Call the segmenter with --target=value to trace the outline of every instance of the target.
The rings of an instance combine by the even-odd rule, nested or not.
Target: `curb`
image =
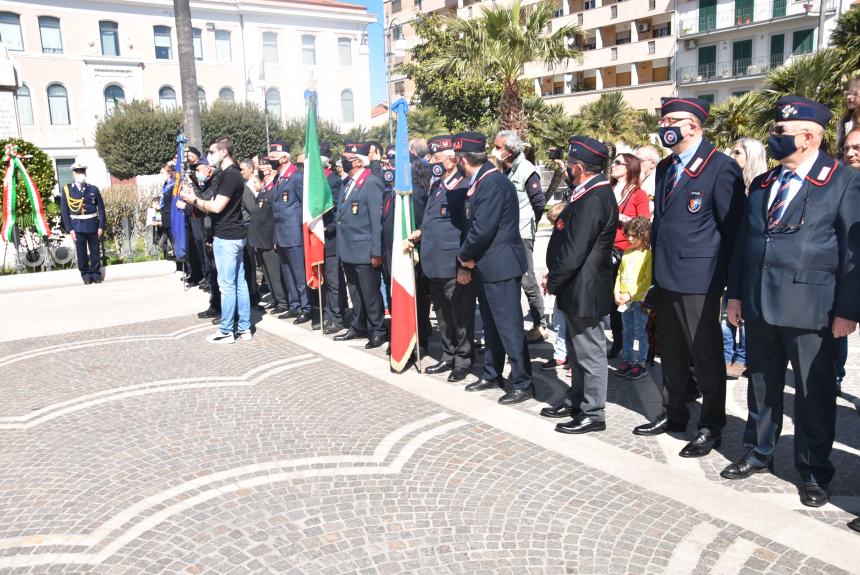
[[[48,289],[81,285],[82,283],[79,271],[74,269],[44,272],[16,274],[0,277],[0,294]],[[175,262],[168,260],[158,260],[137,263],[110,265],[102,268],[102,274],[104,281],[120,281],[165,276],[175,270]]]

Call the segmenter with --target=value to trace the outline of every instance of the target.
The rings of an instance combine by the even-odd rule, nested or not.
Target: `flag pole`
[[[319,286],[317,287],[319,302],[320,324],[320,335],[324,337],[323,305],[322,288],[323,290],[322,271],[323,263],[318,263],[314,265],[317,269],[317,274]]]
[[[416,356],[416,368],[419,373],[423,373],[421,365],[420,338],[419,331],[420,333],[420,327],[418,323],[417,305],[418,300],[417,280],[415,266],[414,247],[409,247],[409,254],[412,264],[413,284],[416,286],[413,310],[415,316],[416,336],[416,344],[415,348]],[[411,201],[411,193],[409,198]]]

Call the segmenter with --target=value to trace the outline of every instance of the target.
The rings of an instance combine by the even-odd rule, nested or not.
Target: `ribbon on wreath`
[[[3,184],[2,212],[3,222],[0,236],[7,241],[13,241],[13,231],[16,219],[17,181],[16,174],[20,172],[29,198],[37,233],[42,237],[50,235],[50,230],[45,216],[43,204],[37,188],[22,162],[22,156],[18,150],[18,146],[14,144],[7,144],[3,150],[2,161],[6,166]]]

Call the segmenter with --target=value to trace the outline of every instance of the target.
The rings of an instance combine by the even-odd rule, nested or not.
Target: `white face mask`
[[[491,153],[491,155],[497,159],[500,162],[504,161],[504,155],[503,157],[504,152],[501,150],[494,148]]]
[[[85,184],[86,182],[86,174],[80,173],[75,173],[74,176],[74,180],[76,184],[81,185]]]
[[[209,164],[210,165],[215,166],[219,164],[219,159],[217,151],[213,153],[209,153],[207,156],[207,160]]]

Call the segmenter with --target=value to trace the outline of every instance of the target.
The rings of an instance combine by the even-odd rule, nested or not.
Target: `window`
[[[737,41],[732,43],[732,72],[733,76],[741,76],[746,75],[747,70],[752,64],[752,40]]]
[[[277,64],[279,60],[278,53],[278,37],[276,32],[264,32],[262,36],[263,52],[263,59],[264,63]]]
[[[656,0],[649,0],[649,5],[648,10],[651,11],[655,10],[656,8]]]
[[[66,88],[59,84],[50,84],[47,89],[50,118],[51,125],[70,125],[68,98]]]
[[[713,104],[715,100],[715,95],[712,93],[708,94],[700,94],[698,97],[703,100],[709,103],[709,104]]]
[[[648,54],[655,54],[656,50],[656,45],[655,41],[651,40],[653,41],[648,41]]]
[[[53,54],[63,54],[63,49],[60,26],[60,20],[54,17],[40,16],[38,19],[42,49],[42,53]]]
[[[401,0],[392,0],[391,3],[391,12],[393,13],[400,12],[402,8],[401,4]]]
[[[194,56],[195,60],[202,61],[203,59],[202,33],[201,29],[196,28],[192,28],[192,39]]]
[[[657,38],[669,36],[671,35],[671,22],[667,22],[667,23],[659,25],[655,25],[652,30],[652,38]]]
[[[743,90],[739,91],[733,91],[732,93],[732,97],[740,97],[750,92],[748,91],[750,90]]]
[[[0,12],[0,39],[9,50],[16,51],[23,51],[24,49],[22,33],[20,25],[20,15],[9,12]]]
[[[29,88],[25,85],[17,89],[17,105],[19,118],[21,125],[34,125],[34,120],[31,97]]]
[[[302,60],[304,65],[315,65],[315,37],[311,35],[302,35]]]
[[[612,5],[610,8],[610,18],[613,19],[617,18],[618,14],[617,5]]]
[[[698,75],[705,79],[714,77],[716,74],[716,45],[701,47],[698,50]]]
[[[735,25],[750,24],[753,20],[754,12],[754,0],[735,0]]]
[[[399,95],[403,95],[405,92],[405,85],[404,81],[396,81],[394,84],[394,90],[395,94]]]
[[[611,53],[610,60],[617,60],[618,58],[618,48],[616,47],[612,47],[611,49]]]
[[[105,107],[106,116],[110,114],[118,109],[120,104],[125,102],[125,94],[122,87],[117,85],[109,85],[104,89]]]
[[[806,30],[797,31],[793,33],[792,42],[792,54],[795,55],[812,53],[813,49],[814,29],[808,29]]]
[[[631,31],[623,31],[625,32],[620,32],[616,34],[616,45],[630,44],[631,40]]]
[[[716,0],[699,0],[699,24],[698,31],[700,32],[716,30],[716,13],[717,5]]]
[[[403,37],[402,25],[398,24],[391,27],[391,37],[394,41],[402,39]]]
[[[198,105],[201,110],[207,106],[206,93],[202,87],[198,86],[197,91],[197,95]]]
[[[578,13],[580,14],[577,14],[577,24],[580,26],[582,26],[584,21],[584,16],[582,13]]]
[[[229,63],[232,61],[231,45],[231,34],[229,31],[215,30],[216,62]]]
[[[102,55],[107,56],[120,56],[120,51],[118,33],[118,25],[116,22],[106,21],[100,21],[99,25]]]
[[[784,34],[772,35],[770,41],[770,65],[772,68],[781,66],[784,62],[785,36]]]
[[[590,10],[595,8],[596,6],[596,0],[585,0],[584,4],[583,5],[583,10]]]
[[[170,27],[164,26],[154,26],[154,37],[155,55],[156,59],[172,59],[172,48],[171,31]]]
[[[340,65],[346,67],[352,66],[352,49],[351,40],[348,38],[338,38],[338,46]]]
[[[776,0],[773,2],[772,13],[772,18],[782,17],[786,15],[786,4],[787,4],[786,0]]]
[[[56,164],[56,173],[59,189],[62,190],[65,185],[74,183],[74,175],[72,167],[76,161],[72,158],[58,158],[55,160]]]
[[[281,118],[281,98],[279,90],[275,88],[269,88],[266,92],[266,105],[267,111],[280,121]]]
[[[235,98],[234,99],[234,94],[233,90],[229,87],[223,87],[219,92],[219,100],[233,102]]]
[[[162,109],[166,109],[173,108],[177,107],[176,92],[172,87],[168,86],[163,86],[159,91],[159,105]]]
[[[342,92],[341,95],[342,121],[346,123],[350,123],[354,122],[354,99],[352,90],[347,89]]]

